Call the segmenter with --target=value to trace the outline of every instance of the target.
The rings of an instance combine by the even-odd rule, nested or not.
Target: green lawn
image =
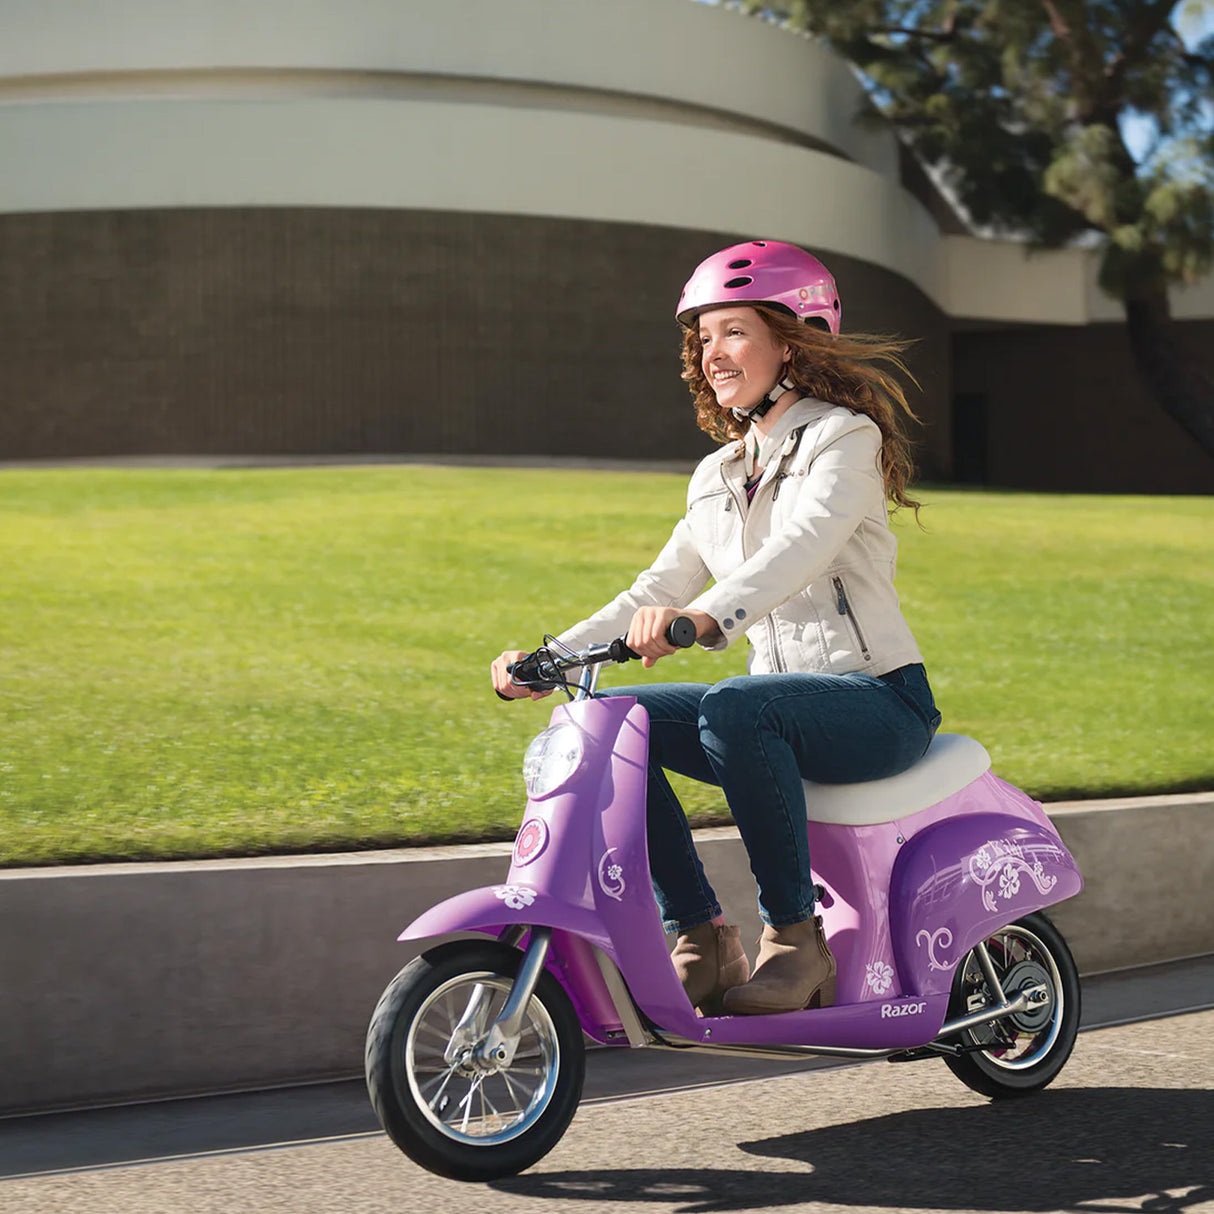
[[[657,552],[681,506],[684,478],[657,474],[395,466],[266,470],[11,470],[0,474],[0,864],[338,849],[511,836],[522,804],[518,762],[529,736],[545,722],[551,704],[500,704],[488,689],[487,664],[502,647],[528,647],[603,603]],[[973,733],[991,750],[998,773],[1045,799],[1214,787],[1214,499],[1077,497],[926,490],[925,532],[901,521],[900,593],[927,660],[947,730]],[[742,655],[696,652],[606,678],[718,678],[741,670]],[[697,821],[723,820],[716,792],[684,784]]]

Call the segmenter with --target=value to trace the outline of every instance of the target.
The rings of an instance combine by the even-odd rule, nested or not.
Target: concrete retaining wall
[[[47,1109],[303,1081],[359,1073],[365,1025],[381,989],[416,950],[396,943],[395,936],[420,910],[453,892],[501,880],[508,865],[508,844],[312,857],[18,870],[0,872],[0,1075],[0,1112]],[[1214,793],[1123,802],[1088,802],[1047,807],[1087,876],[1086,892],[1052,912],[1085,973],[1214,951],[1214,848],[1208,840]],[[744,923],[757,922],[745,854],[732,828],[698,832],[701,855],[729,913]]]

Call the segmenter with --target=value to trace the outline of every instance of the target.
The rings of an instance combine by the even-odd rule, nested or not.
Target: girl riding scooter
[[[676,616],[690,617],[702,647],[722,651],[745,635],[751,646],[746,675],[716,683],[636,686],[599,694],[635,697],[648,713],[650,725],[646,828],[653,885],[665,928],[678,934],[672,961],[691,1004],[706,1015],[772,1013],[831,1005],[837,968],[817,914],[805,823],[804,780],[841,785],[903,772],[924,755],[940,722],[919,651],[902,615],[893,583],[897,544],[888,527],[888,506],[919,508],[907,492],[913,466],[898,419],[914,416],[898,383],[880,364],[903,370],[897,341],[840,333],[841,306],[833,277],[817,258],[792,245],[756,239],[721,250],[700,264],[684,287],[676,318],[684,326],[683,375],[694,397],[698,426],[723,445],[699,465],[690,482],[686,513],[652,566],[613,601],[557,638],[568,649],[607,643],[622,633],[647,667],[675,651],[665,633]],[[671,771],[721,787],[748,853],[764,924],[753,976],[735,926],[726,925],[665,772]],[[508,650],[492,663],[493,687],[506,698],[545,694],[518,685],[508,670],[524,653]]]
[[[939,722],[915,642],[898,608],[886,502],[906,506],[910,462],[896,423],[906,400],[873,360],[899,363],[896,342],[840,336],[835,283],[817,260],[791,246],[756,240],[715,254],[689,280],[677,315],[687,327],[683,361],[702,425],[724,443],[693,475],[686,514],[652,567],[603,610],[529,654],[505,653],[493,663],[493,686],[507,698],[567,691],[522,763],[527,800],[504,883],[449,896],[405,927],[402,942],[447,937],[410,961],[385,988],[368,1025],[365,1059],[369,1099],[390,1138],[422,1167],[461,1180],[490,1180],[529,1168],[561,1139],[581,1099],[587,1037],[609,1051],[638,1048],[943,1061],[967,1086],[992,1098],[1021,1097],[1050,1084],[1068,1060],[1078,1028],[1082,995],[1067,943],[1042,911],[1083,888],[1079,870],[1040,805],[997,777],[977,740],[935,732]],[[724,924],[664,769],[722,786],[749,853],[764,921],[757,968],[750,981],[737,930]],[[752,645],[748,675],[712,685],[657,685],[597,693],[600,668],[641,655],[648,665],[682,646],[727,647],[745,633]],[[663,925],[680,936],[672,959]]]

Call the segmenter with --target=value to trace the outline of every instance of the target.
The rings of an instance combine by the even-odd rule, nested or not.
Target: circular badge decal
[[[533,818],[523,823],[516,838],[513,854],[513,860],[516,865],[523,866],[534,860],[544,851],[549,839],[548,827],[541,819]]]

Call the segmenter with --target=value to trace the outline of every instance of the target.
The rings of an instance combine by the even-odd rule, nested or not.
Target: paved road
[[[704,1066],[687,1056],[635,1054],[592,1062],[587,1100],[560,1146],[526,1175],[485,1188],[438,1180],[415,1167],[370,1126],[357,1084],[0,1122],[0,1211],[27,1214],[211,1214],[351,1214],[466,1211],[474,1201],[506,1213],[581,1214],[628,1209],[689,1214],[760,1210],[857,1211],[1214,1211],[1214,1010],[1085,1030],[1065,1071],[1050,1089],[1026,1101],[993,1104],[962,1087],[941,1062],[802,1067],[779,1076],[736,1059]],[[1088,1026],[1214,1003],[1214,959],[1085,983]],[[690,1090],[687,1081],[712,1082]]]

